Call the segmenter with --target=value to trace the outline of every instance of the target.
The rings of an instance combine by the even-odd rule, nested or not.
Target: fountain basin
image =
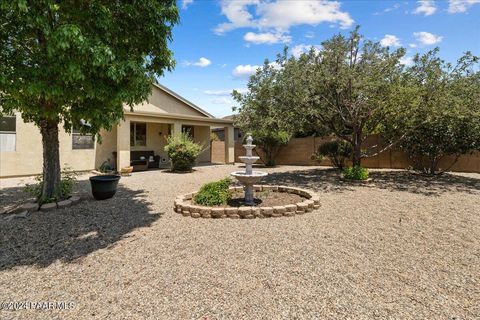
[[[246,164],[252,164],[256,162],[256,161],[260,159],[260,157],[256,156],[240,156],[239,159],[242,162]]]
[[[237,172],[232,172],[231,175],[233,176],[243,184],[249,185],[253,185],[259,181],[264,177],[268,175],[268,173],[259,171],[252,171],[251,175],[246,173],[247,172],[241,171],[235,171]]]

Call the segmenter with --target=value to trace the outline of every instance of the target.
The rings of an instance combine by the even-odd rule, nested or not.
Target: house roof
[[[201,108],[178,94],[170,89],[158,83],[154,83],[154,86],[168,94],[181,101],[190,107],[204,115],[209,118],[215,118],[215,117]]]

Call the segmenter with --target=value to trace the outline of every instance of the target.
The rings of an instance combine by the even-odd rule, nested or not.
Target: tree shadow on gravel
[[[0,191],[0,208],[4,206],[15,205],[13,206],[19,205],[27,201],[34,200],[34,198],[26,194],[24,190],[24,187],[16,187],[4,188],[2,187]]]
[[[392,191],[400,191],[414,193],[429,196],[437,196],[447,192],[463,192],[473,194],[480,192],[480,179],[452,174],[445,174],[437,176],[431,176],[405,171],[371,171],[370,176],[373,180],[373,182],[363,184],[363,183],[341,180],[341,172],[336,169],[325,169],[313,168],[308,170],[269,173],[269,175],[262,180],[262,183],[269,184],[287,185],[295,186],[321,192],[337,192],[352,191],[354,187],[359,187],[385,189]]]
[[[277,172],[269,173],[269,175],[262,179],[261,183],[279,185],[294,186],[302,188],[309,189],[316,191],[331,192],[342,192],[352,190],[351,186],[340,179],[341,173],[339,170],[331,168],[324,169],[314,168],[315,169],[301,170],[297,171]]]
[[[438,196],[447,192],[462,192],[471,194],[480,193],[480,179],[446,173],[441,175],[432,176],[408,171],[377,171],[370,173],[370,177],[374,179],[373,184],[365,185],[366,187],[370,187],[386,189],[392,191],[401,191],[430,196]]]
[[[155,221],[160,218],[163,213],[154,213],[150,207],[151,203],[146,200],[145,190],[131,190],[120,185],[117,193],[112,199],[97,201],[89,194],[85,194],[81,202],[69,208],[47,212],[38,211],[30,214],[25,218],[17,218],[10,220],[0,219],[0,237],[1,241],[0,262],[0,270],[6,270],[21,266],[29,266],[46,267],[57,261],[72,262],[95,251],[112,246],[118,241],[128,236],[127,234],[137,228],[148,227]],[[81,190],[89,190],[88,181],[81,181]]]

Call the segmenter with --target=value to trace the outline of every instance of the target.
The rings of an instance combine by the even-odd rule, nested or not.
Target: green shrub
[[[57,202],[62,200],[67,199],[72,196],[73,189],[77,181],[77,174],[71,170],[73,169],[66,167],[61,171],[61,179],[59,187],[60,187],[62,197],[61,199],[53,198],[44,200],[43,203],[48,203]],[[34,179],[39,182],[32,184],[26,184],[24,191],[25,192],[36,199],[38,201],[40,201],[43,185],[43,175],[39,175]]]
[[[203,147],[199,144],[195,143],[192,139],[189,134],[185,133],[181,133],[181,134],[169,136],[167,139],[167,144],[164,149],[167,153],[172,163],[172,170],[175,171],[185,172],[186,171],[191,171],[196,162],[197,158],[203,150]]]
[[[99,171],[102,173],[108,173],[112,171],[113,169],[111,165],[110,164],[110,159],[107,159],[109,160],[103,162],[99,168]]]
[[[197,204],[206,206],[225,205],[231,198],[231,194],[228,189],[231,182],[230,178],[226,178],[215,182],[204,184],[194,198],[194,202]]]
[[[369,176],[369,173],[367,169],[360,166],[356,166],[352,167],[346,167],[344,170],[344,178],[352,180],[367,180]]]
[[[336,168],[343,169],[345,166],[345,162],[352,157],[353,150],[351,144],[345,141],[339,140],[334,140],[336,141],[331,141],[324,143],[320,145],[317,152],[312,157],[313,160],[321,161],[327,157]]]

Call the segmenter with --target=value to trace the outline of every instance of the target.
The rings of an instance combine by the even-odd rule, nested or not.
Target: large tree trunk
[[[353,150],[353,157],[352,162],[353,166],[360,166],[361,164],[361,145],[362,141],[361,136],[361,132],[354,132],[353,137],[353,142],[352,146]]]
[[[60,187],[61,175],[58,133],[58,121],[45,119],[40,121],[40,129],[42,137],[43,151],[43,181],[42,194],[39,200],[42,202],[50,201],[54,199],[59,202],[62,196]]]

